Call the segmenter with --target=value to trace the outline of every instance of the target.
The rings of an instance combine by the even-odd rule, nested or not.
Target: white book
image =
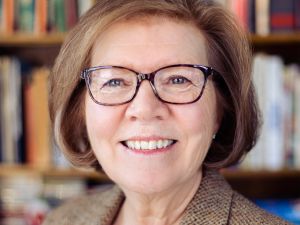
[[[295,80],[295,93],[295,102],[294,100],[295,105],[295,109],[294,116],[295,122],[294,127],[295,125],[294,132],[294,163],[295,169],[300,169],[300,70],[298,67],[298,73]]]
[[[14,58],[2,57],[0,60],[0,65],[2,68],[2,85],[1,89],[2,93],[2,97],[1,101],[2,107],[1,131],[3,140],[2,138],[3,161],[10,164],[18,162],[19,153],[18,155],[18,142],[22,134],[22,128],[21,93],[21,72],[20,65],[19,61]]]
[[[268,35],[270,32],[270,0],[255,0],[255,11],[256,19],[255,23],[256,27],[256,33],[259,35]]]
[[[285,162],[287,168],[294,168],[294,155],[295,143],[294,141],[295,137],[294,132],[296,131],[294,130],[296,123],[295,125],[295,120],[294,118],[296,114],[295,113],[295,88],[297,76],[300,76],[299,73],[299,66],[295,64],[293,64],[286,67],[284,81],[284,85],[285,99],[282,104],[283,104],[284,112],[284,136],[285,144],[284,142],[285,154],[285,158],[286,164]]]
[[[265,98],[264,90],[266,75],[265,77],[266,69],[265,67],[266,65],[267,56],[263,54],[258,54],[254,56],[252,68],[252,77],[258,100],[258,104],[261,111],[263,111],[262,107],[264,106]],[[256,144],[254,147],[248,154],[242,163],[241,166],[242,169],[251,170],[259,170],[263,169],[264,165],[264,155],[263,153],[265,146],[264,138],[265,132],[261,132]]]
[[[265,87],[266,95],[266,99],[264,109],[265,110],[264,115],[265,139],[266,143],[265,148],[265,164],[267,169],[274,170],[278,170],[283,168],[284,164],[284,143],[283,108],[284,95],[283,86],[284,65],[282,59],[276,56],[270,56],[268,62],[268,71],[265,76],[268,76],[267,82]]]

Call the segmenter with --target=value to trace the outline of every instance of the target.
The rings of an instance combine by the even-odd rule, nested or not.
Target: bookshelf
[[[300,197],[300,171],[296,170],[264,171],[255,171],[225,170],[223,173],[233,186],[236,189],[250,197]],[[0,36],[0,56],[5,55],[16,56],[29,62],[35,66],[47,65],[51,66],[54,62],[56,56],[64,39],[65,35],[61,33],[41,35],[24,35],[20,34]],[[293,33],[291,34],[274,34],[266,36],[253,35],[249,37],[254,52],[259,52],[261,51],[272,54],[280,54],[282,58],[288,62],[293,62],[300,63],[300,33]],[[25,165],[0,165],[0,177],[23,174],[30,175],[40,176],[44,178],[51,177],[56,177],[60,178],[69,177],[75,177],[90,180],[97,182],[110,182],[105,175],[94,172],[71,169],[48,168],[40,169]],[[293,49],[292,53],[289,48]],[[289,191],[286,193],[287,187]],[[272,189],[272,193],[269,191]]]
[[[282,199],[285,198],[300,198],[300,164],[297,169],[291,167],[273,171],[262,169],[252,170],[231,168],[221,171],[233,188],[248,197],[261,199],[268,198]],[[0,57],[5,56],[16,57],[28,63],[33,67],[52,66],[65,37],[65,33],[60,33],[56,32],[33,34],[29,33],[27,34],[17,31],[18,32],[8,34],[0,33]],[[36,166],[32,166],[25,164],[5,164],[0,162],[0,192],[2,179],[18,177],[25,177],[25,182],[31,183],[42,181],[44,185],[57,192],[55,196],[61,191],[60,187],[60,183],[66,186],[75,185],[80,185],[80,181],[93,185],[107,183],[111,182],[104,174],[89,170],[84,170],[72,168],[67,168],[57,167],[50,165],[43,168]],[[263,52],[272,55],[279,55],[283,60],[285,64],[294,63],[300,64],[300,31],[298,27],[298,31],[294,31],[264,35],[254,34],[248,37],[254,53]],[[96,2],[93,0],[77,0],[86,3],[88,2]],[[237,4],[243,1],[231,1]],[[1,222],[1,209],[0,210],[0,224]],[[27,183],[22,183],[25,187]],[[1,201],[1,191],[0,193],[0,203]],[[34,181],[37,177],[38,181]],[[52,192],[48,196],[54,194]]]

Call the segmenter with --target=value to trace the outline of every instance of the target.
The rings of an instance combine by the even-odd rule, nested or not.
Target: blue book
[[[268,199],[266,200],[253,200],[256,204],[270,213],[278,216],[294,224],[299,225],[300,225],[300,199]]]

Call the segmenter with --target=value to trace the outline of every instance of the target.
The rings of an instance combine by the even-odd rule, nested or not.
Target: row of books
[[[0,57],[0,163],[7,164],[19,164],[25,163],[40,168],[46,168],[52,165],[63,166],[68,166],[68,164],[56,147],[51,138],[50,121],[48,111],[47,79],[49,72],[49,68],[45,67],[37,68],[33,68],[13,57]]]
[[[254,57],[253,70],[253,77],[257,92],[259,104],[262,113],[263,121],[260,137],[256,146],[249,154],[241,165],[242,168],[257,170],[267,169],[270,170],[278,170],[284,168],[289,168],[300,169],[300,67],[296,64],[285,66],[283,60],[277,56],[271,56],[263,54],[258,54]]]
[[[300,31],[300,0],[234,0],[216,0],[231,10],[238,18],[241,22],[244,27],[253,33],[260,35],[267,35],[271,33],[284,33],[291,32]]]
[[[82,178],[70,177],[62,179],[52,178],[43,179],[42,177],[31,174],[21,174],[17,176],[12,176],[0,177],[0,197],[1,201],[0,210],[0,224],[11,225],[21,224],[28,225],[40,225],[51,210],[66,201],[85,194],[96,192],[100,188],[105,188],[105,186],[110,184],[102,184],[100,183],[92,185],[87,184]],[[267,211],[284,219],[294,224],[300,224],[300,199],[252,199],[256,204]]]
[[[7,225],[14,225],[18,224],[23,225],[40,225],[49,211],[68,199],[81,195],[87,192],[88,186],[82,178],[68,177],[63,179],[51,178],[43,179],[42,177],[32,174],[19,174],[19,175],[0,177],[0,224]]]
[[[80,16],[90,8],[95,2],[95,0],[0,0],[0,33],[9,34],[14,33],[12,32],[43,34],[49,32],[65,32],[76,24]]]
[[[91,7],[97,0],[0,0],[0,33],[10,34],[14,32],[31,33],[36,33],[38,34],[50,32],[64,32],[71,28],[77,22],[79,17]],[[219,0],[215,0],[226,6],[235,13],[244,26],[252,32],[261,35],[267,35],[271,33],[282,32],[291,32],[300,31],[300,0]]]
[[[17,58],[3,57],[0,60],[0,158],[0,162],[9,164],[20,163],[26,163],[38,167],[50,167],[51,165],[66,166],[67,164],[52,141],[48,111],[47,80],[49,69],[45,67],[39,68],[31,68],[20,62]],[[287,167],[300,169],[300,70],[299,65],[291,65],[285,66],[283,60],[277,56],[270,56],[262,54],[258,54],[254,57],[253,70],[254,81],[263,118],[263,124],[259,141],[255,147],[241,165],[242,168],[253,169],[268,169],[275,170]]]

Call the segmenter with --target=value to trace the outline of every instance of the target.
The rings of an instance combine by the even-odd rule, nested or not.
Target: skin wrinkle
[[[212,82],[208,81],[206,88],[200,100],[196,103],[184,105],[176,105],[163,103],[156,98],[148,81],[141,84],[138,94],[132,102],[122,105],[109,107],[95,104],[86,93],[86,123],[91,146],[98,160],[109,177],[118,184],[125,193],[126,199],[115,224],[154,224],[159,225],[164,224],[177,224],[185,208],[196,192],[202,177],[200,166],[204,159],[211,143],[212,137],[218,128],[217,117],[216,94]],[[206,51],[204,38],[197,28],[188,24],[171,21],[158,22],[154,19],[145,28],[144,24],[133,22],[119,23],[112,26],[99,38],[94,46],[91,60],[92,66],[107,64],[125,66],[140,72],[151,72],[163,66],[178,63],[191,63],[207,65]],[[127,150],[120,142],[139,135],[148,136],[156,135],[160,137],[179,140],[168,153],[147,156],[135,154]],[[139,31],[139,44],[135,43],[136,35]],[[158,44],[162,42],[166,43],[170,40],[170,44]],[[151,40],[151,45],[147,44]],[[172,37],[168,36],[171,32]]]

